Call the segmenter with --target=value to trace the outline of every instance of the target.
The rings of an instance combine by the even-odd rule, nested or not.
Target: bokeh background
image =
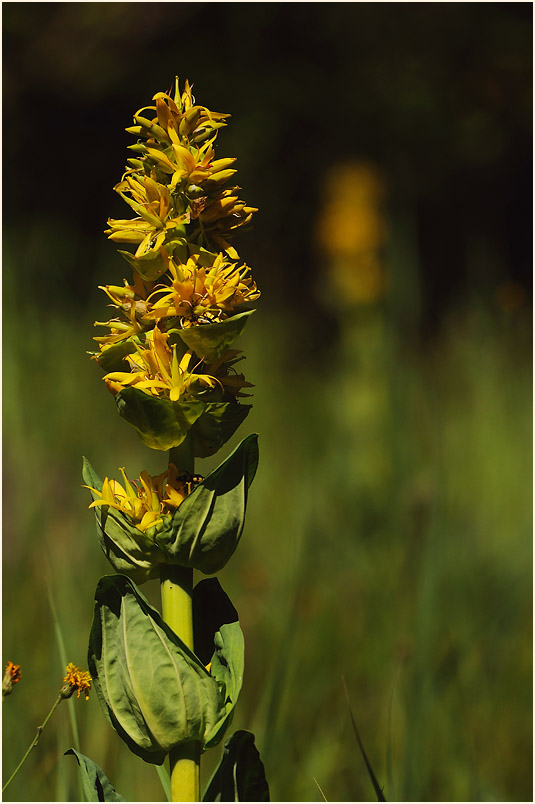
[[[532,800],[531,305],[532,6],[526,3],[3,3],[4,179],[3,323],[4,571],[3,659],[22,664],[23,679],[4,706],[4,773],[12,771],[53,701],[63,674],[61,640],[69,659],[84,667],[96,580],[111,571],[98,547],[87,493],[81,487],[81,455],[86,454],[102,477],[125,465],[130,474],[162,471],[162,454],[145,449],[121,418],[86,352],[92,350],[93,321],[108,318],[100,283],[119,283],[130,271],[103,233],[107,216],[124,217],[123,203],[112,191],[126,161],[131,115],[178,76],[192,80],[198,103],[233,115],[218,139],[218,156],[236,156],[243,199],[260,209],[252,229],[235,240],[264,294],[241,342],[255,389],[254,409],[224,454],[249,432],[260,433],[261,463],[250,497],[245,537],[220,579],[240,612],[247,647],[245,683],[233,727],[254,730],[275,800],[311,801],[332,800],[373,800],[374,794],[354,736],[341,682],[344,676],[365,748],[389,800]],[[100,764],[126,800],[161,800],[155,769],[132,756],[104,721],[95,697],[60,708],[4,800],[78,800],[75,760],[61,756],[73,744],[74,713],[82,751]],[[157,584],[142,587],[156,604]]]

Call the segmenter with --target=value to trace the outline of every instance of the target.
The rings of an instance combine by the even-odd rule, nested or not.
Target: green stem
[[[53,713],[64,697],[60,694],[40,727],[38,726],[36,735],[23,757],[10,777],[3,787],[1,792],[3,793],[19,771],[33,749],[37,744],[40,738],[41,734]]]
[[[162,565],[160,575],[163,619],[191,650],[194,650],[192,597],[193,589],[193,569],[174,565]],[[171,802],[196,802],[200,800],[200,759],[201,747],[199,742],[194,741],[177,746],[169,755],[171,788]],[[169,462],[174,463],[178,470],[194,473],[194,458],[190,436],[180,445],[169,452]]]

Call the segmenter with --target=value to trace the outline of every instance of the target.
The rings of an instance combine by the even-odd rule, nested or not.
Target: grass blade
[[[325,795],[323,791],[316,778],[313,775],[313,780],[318,788],[319,791],[322,796],[324,801],[327,802],[328,802],[328,800]]]
[[[344,676],[342,677],[342,681],[348,709],[354,732],[371,781],[377,796],[377,801],[384,802],[386,801],[381,787],[374,772],[370,762],[365,751],[351,708],[349,696]]]

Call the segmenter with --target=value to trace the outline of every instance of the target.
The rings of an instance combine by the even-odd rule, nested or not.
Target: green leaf
[[[244,667],[244,641],[236,610],[216,578],[201,581],[196,585],[193,595],[194,628],[196,652],[203,663],[211,661],[211,674],[219,684],[225,707],[222,717],[206,740],[205,748],[213,747],[220,742],[230,722],[242,686]]]
[[[161,765],[169,751],[185,742],[206,740],[223,716],[224,707],[218,684],[199,660],[161,618],[158,612],[151,607],[132,582],[123,575],[101,577],[95,595],[95,611],[89,642],[88,663],[98,697],[107,719],[132,752],[151,763]]]
[[[180,336],[187,346],[195,352],[200,359],[211,363],[218,360],[242,332],[249,318],[255,311],[250,310],[228,318],[221,322],[194,326],[180,330]]]
[[[82,787],[87,801],[92,802],[105,801],[103,802],[123,801],[127,800],[117,793],[100,767],[92,760],[83,754],[72,748],[64,752],[64,756],[73,755],[76,759],[80,768],[80,773],[82,781]]]
[[[266,780],[264,767],[254,741],[254,734],[241,730],[236,732],[225,742],[223,757],[210,782],[203,797],[203,801],[210,802],[254,802],[269,801],[269,788]]]
[[[206,403],[202,414],[195,422],[192,428],[193,453],[195,457],[208,457],[216,453],[234,433],[247,416],[252,406],[240,404],[235,402],[213,402]]]
[[[97,533],[100,545],[109,562],[115,571],[127,575],[137,583],[142,583],[148,580],[159,576],[159,565],[165,561],[165,556],[156,543],[130,523],[126,516],[119,511],[107,506],[98,506],[94,508],[97,526]],[[88,460],[83,458],[83,478],[85,483],[99,492],[102,488],[102,482],[96,474]],[[91,491],[92,500],[101,499],[98,495]]]
[[[224,462],[201,482],[191,494],[186,497],[174,514],[169,528],[156,534],[155,540],[170,562],[197,569],[207,574],[215,573],[223,568],[236,549],[243,530],[248,492],[258,466],[258,436],[254,434],[244,439]]]
[[[152,396],[132,387],[127,387],[118,393],[115,398],[119,414],[127,421],[134,426],[144,443],[151,448],[166,451],[182,443],[194,422],[200,417],[207,405],[200,401],[176,402]]]

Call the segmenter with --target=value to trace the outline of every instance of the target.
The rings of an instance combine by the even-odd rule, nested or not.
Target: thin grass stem
[[[3,794],[7,788],[22,767],[32,750],[37,744],[44,729],[55,710],[59,704],[63,700],[63,696],[60,694],[56,700],[41,726],[38,727],[36,735],[19,763],[1,790]]]

